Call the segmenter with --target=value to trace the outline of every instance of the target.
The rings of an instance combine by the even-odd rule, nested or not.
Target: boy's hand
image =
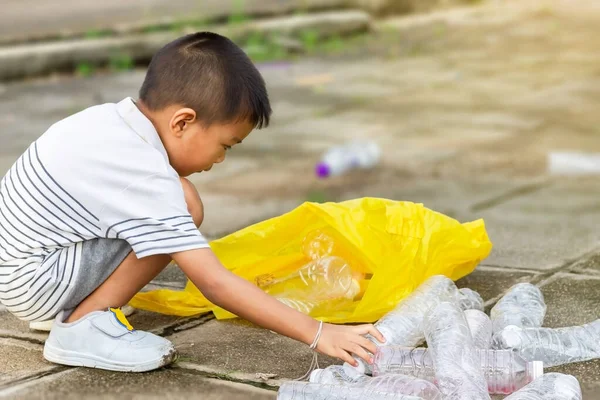
[[[190,279],[201,291],[209,301],[255,324],[310,345],[313,341],[317,333],[319,322],[314,319],[291,308],[265,293],[253,284],[235,275],[224,267],[210,249],[198,249],[172,254],[173,258]],[[370,363],[372,356],[367,352],[376,353],[376,345],[362,335],[370,334],[382,344],[386,339],[371,325],[347,326],[324,324],[316,350],[321,353],[342,359],[352,365],[358,365],[351,353]]]
[[[316,350],[323,354],[338,358],[356,367],[359,363],[353,358],[352,353],[366,361],[368,364],[372,364],[373,360],[370,354],[375,354],[377,348],[375,344],[362,335],[370,334],[382,344],[386,341],[383,336],[374,326],[370,324],[355,326],[348,326],[328,324],[323,324],[323,330],[319,341]]]

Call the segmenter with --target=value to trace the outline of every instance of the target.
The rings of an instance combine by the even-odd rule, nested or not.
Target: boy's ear
[[[189,108],[181,108],[176,111],[173,115],[170,121],[169,127],[172,133],[179,137],[183,135],[183,134],[189,126],[191,124],[195,122],[197,117],[196,113],[193,109]]]

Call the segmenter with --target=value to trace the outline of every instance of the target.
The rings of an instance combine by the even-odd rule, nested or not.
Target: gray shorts
[[[108,278],[132,251],[131,245],[124,240],[99,238],[83,242],[82,252],[82,256],[79,273],[72,292],[64,304],[63,309],[71,309],[76,307]]]

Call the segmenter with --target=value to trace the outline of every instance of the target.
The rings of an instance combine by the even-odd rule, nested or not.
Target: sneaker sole
[[[154,370],[168,365],[174,362],[177,358],[177,351],[173,348],[170,352],[159,359],[152,360],[141,364],[137,363],[119,363],[91,355],[61,349],[46,343],[44,347],[43,355],[45,359],[53,363],[71,366],[78,366],[122,372],[144,372]]]

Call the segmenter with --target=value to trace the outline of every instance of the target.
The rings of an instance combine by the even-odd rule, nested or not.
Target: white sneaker
[[[172,343],[166,339],[150,333],[134,330],[119,309],[93,312],[77,321],[70,323],[62,322],[69,316],[63,311],[57,317],[44,347],[44,356],[46,360],[56,363],[73,366],[81,366],[126,372],[142,372],[156,369],[167,365],[174,361],[177,353]]]
[[[29,322],[29,329],[37,331],[50,332],[54,323],[54,319],[50,319],[52,320],[43,321]],[[126,306],[121,307],[123,314],[127,317],[135,313],[135,308],[128,305],[124,305]]]

